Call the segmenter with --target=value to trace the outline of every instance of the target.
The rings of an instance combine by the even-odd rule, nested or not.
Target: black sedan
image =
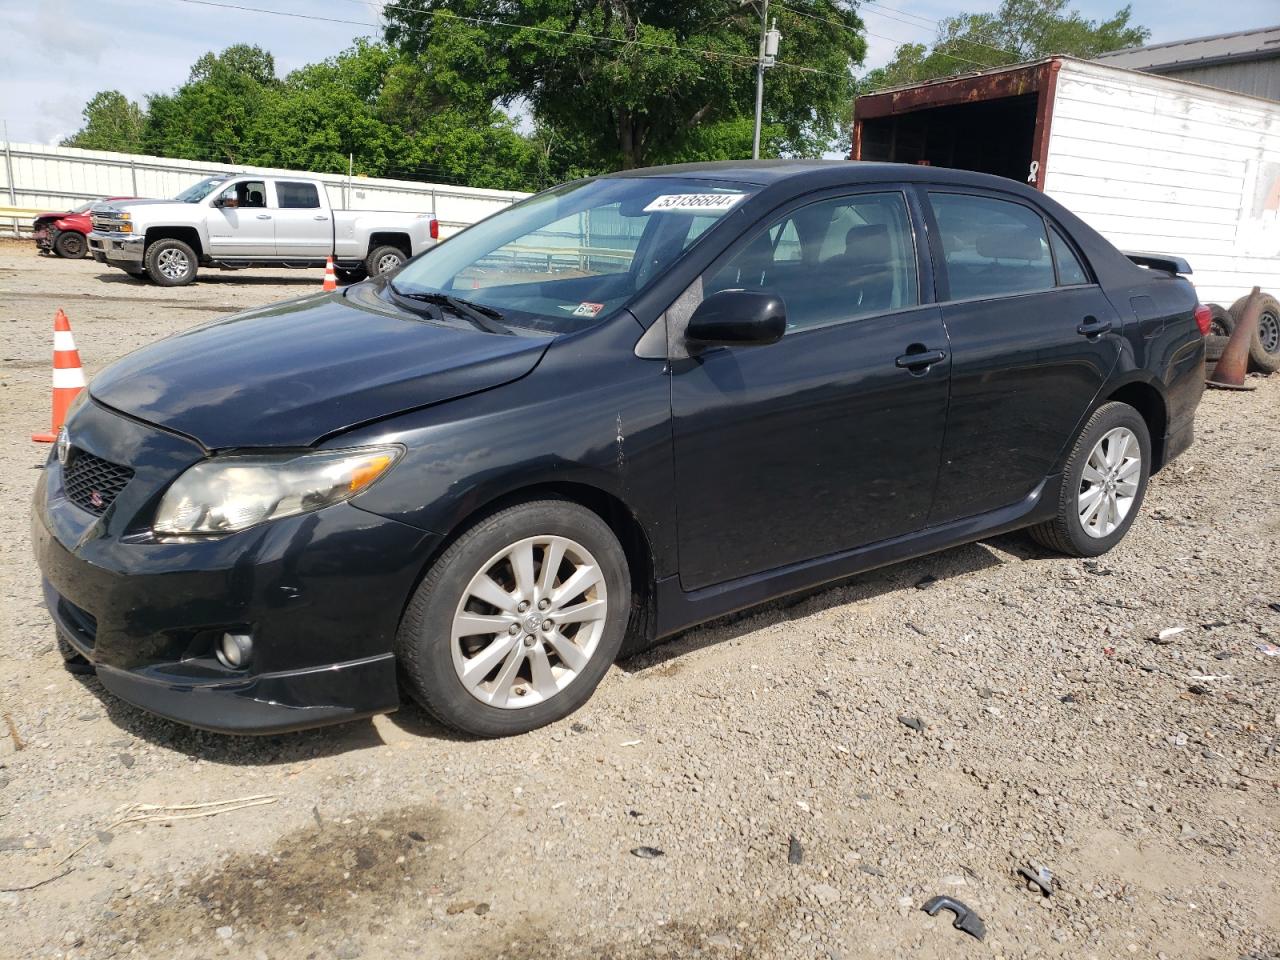
[[[159,714],[209,730],[262,734],[395,710],[402,688],[444,723],[480,737],[519,733],[561,718],[585,703],[614,659],[709,618],[884,564],[1022,527],[1051,549],[1086,557],[1112,549],[1137,518],[1148,477],[1189,446],[1203,378],[1202,310],[1177,261],[1126,257],[1052,199],[1007,179],[935,168],[839,162],[712,163],[633,171],[557,186],[483,221],[382,278],[238,315],[143,348],[102,371],[74,411],[36,488],[32,537],[64,655],[118,696]]]

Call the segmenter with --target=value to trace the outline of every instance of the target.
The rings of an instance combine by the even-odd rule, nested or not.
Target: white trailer
[[[1044,60],[872,93],[856,99],[852,159],[923,163],[995,173],[1031,183],[1065,205],[1121,249],[1177,255],[1191,263],[1192,279],[1203,302],[1230,307],[1241,302],[1255,284],[1273,295],[1280,294],[1280,103],[1170,78],[1057,55]],[[1258,343],[1280,363],[1280,306],[1272,297],[1265,312]]]

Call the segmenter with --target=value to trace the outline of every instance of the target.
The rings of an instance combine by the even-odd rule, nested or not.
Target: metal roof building
[[[1102,64],[1159,74],[1244,94],[1280,101],[1280,26],[1125,49],[1100,55],[1095,59]]]

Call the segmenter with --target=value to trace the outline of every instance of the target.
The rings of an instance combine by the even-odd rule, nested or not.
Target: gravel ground
[[[39,887],[0,893],[0,954],[11,957],[298,958],[621,958],[1090,957],[1274,958],[1280,955],[1280,659],[1259,649],[1280,642],[1280,469],[1275,430],[1280,378],[1261,381],[1255,394],[1206,393],[1193,449],[1153,481],[1141,518],[1119,549],[1095,562],[1052,557],[1015,534],[861,576],[839,586],[708,625],[612,670],[589,705],[569,720],[515,740],[474,743],[447,735],[411,706],[384,718],[299,735],[243,740],[204,734],[144,715],[61,668],[28,545],[28,498],[45,451],[27,437],[47,425],[51,314],[66,309],[89,373],[130,349],[232,310],[305,293],[320,285],[321,271],[212,274],[186,290],[150,288],[92,263],[36,258],[27,245],[0,244],[3,418],[0,467],[0,709],[13,723],[0,729],[0,887]],[[986,920],[983,944],[919,908],[937,893],[959,897]],[[1051,897],[1030,889],[1013,871],[1033,860],[1054,872]],[[265,796],[258,807],[149,811],[128,805],[206,804]],[[1161,629],[1188,628],[1156,644]]]

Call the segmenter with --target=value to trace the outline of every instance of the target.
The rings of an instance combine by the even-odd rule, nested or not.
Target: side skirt
[[[656,618],[652,637],[655,641],[703,622],[846,577],[1043,522],[1055,516],[1062,475],[1056,474],[1046,478],[1023,500],[1003,508],[895,538],[689,592],[682,590],[678,575],[662,579],[655,584]]]

